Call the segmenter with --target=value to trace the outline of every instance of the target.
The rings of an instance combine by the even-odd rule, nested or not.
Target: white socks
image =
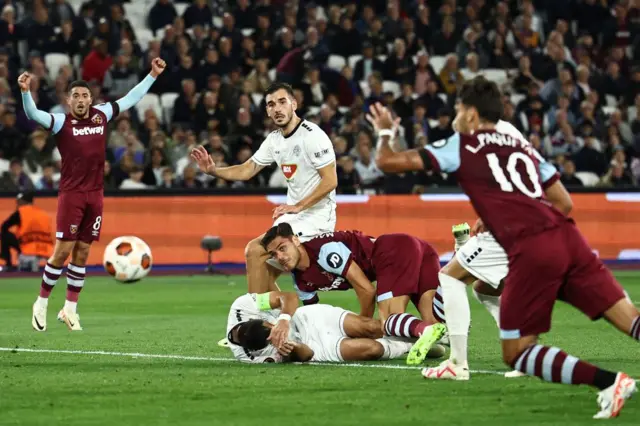
[[[467,293],[466,286],[463,282],[442,273],[438,273],[439,277],[444,305],[445,318],[450,340],[451,348],[450,358],[457,365],[467,365],[467,347],[468,333],[470,325],[470,308]]]
[[[384,338],[380,338],[375,340],[382,345],[384,349],[384,355],[379,359],[384,360],[388,360],[400,358],[408,353],[411,348],[413,344],[410,342],[405,340]]]
[[[41,306],[47,307],[48,305],[48,298],[43,298],[39,296],[38,295],[36,303]]]
[[[477,300],[484,305],[494,319],[499,329],[500,296],[492,296],[479,293],[473,288],[473,293]]]
[[[67,309],[74,313],[76,313],[77,306],[77,302],[73,302],[66,300],[65,301],[64,308],[62,309]]]

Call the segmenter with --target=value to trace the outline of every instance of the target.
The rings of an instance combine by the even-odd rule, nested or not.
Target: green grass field
[[[469,425],[580,425],[597,422],[590,417],[597,411],[595,390],[585,387],[570,387],[543,383],[536,379],[506,379],[497,373],[507,369],[501,362],[497,329],[486,310],[471,299],[473,325],[470,338],[471,369],[489,371],[473,374],[470,382],[429,382],[422,379],[418,370],[404,367],[402,363],[367,363],[344,366],[310,365],[244,365],[231,361],[229,351],[215,344],[224,334],[229,304],[246,290],[244,277],[179,276],[150,278],[134,285],[120,285],[106,278],[89,278],[78,305],[84,331],[72,333],[54,319],[64,300],[65,284],[62,279],[50,302],[47,333],[35,333],[30,326],[31,307],[37,292],[39,279],[0,279],[0,347],[34,351],[0,350],[0,425],[342,425],[407,425],[424,424]],[[640,377],[640,346],[603,322],[592,323],[572,308],[559,304],[554,315],[554,331],[545,338],[544,343],[558,345],[570,353],[614,370],[620,369]],[[321,294],[323,302],[356,309],[357,301],[353,292]],[[640,400],[631,400],[615,424],[640,425]],[[616,274],[635,300],[640,300],[640,273],[623,272]],[[292,288],[288,280],[280,280],[284,289]]]

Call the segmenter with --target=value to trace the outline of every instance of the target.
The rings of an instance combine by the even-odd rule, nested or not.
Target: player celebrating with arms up
[[[335,227],[336,215],[335,189],[337,185],[335,155],[331,141],[324,131],[315,124],[298,117],[296,113],[297,104],[292,87],[284,83],[274,83],[265,92],[267,114],[279,129],[270,133],[253,156],[243,164],[229,167],[217,167],[202,145],[191,152],[192,159],[197,162],[200,169],[207,174],[231,181],[243,181],[251,179],[265,167],[275,162],[284,174],[288,185],[287,204],[279,206],[274,210],[273,218],[276,224],[283,222],[289,222],[296,233],[303,241],[323,233],[333,231]],[[271,262],[267,265],[268,255],[260,243],[261,236],[247,243],[245,251],[248,287],[249,293],[263,293],[280,290],[275,281],[282,271],[277,263]]]
[[[509,269],[505,282],[500,309],[500,330],[504,362],[517,370],[550,382],[576,385],[585,384],[601,389],[597,399],[600,409],[594,418],[610,418],[618,415],[625,402],[637,389],[636,381],[624,373],[604,370],[570,355],[558,348],[538,344],[538,335],[549,331],[554,302],[559,299],[571,304],[594,320],[603,317],[624,333],[640,341],[640,314],[609,271],[592,251],[572,220],[552,206],[545,198],[539,170],[542,160],[530,143],[497,131],[495,126],[502,114],[501,94],[496,84],[480,76],[464,83],[460,92],[461,101],[456,120],[460,132],[445,140],[429,145],[424,149],[394,153],[389,147],[389,135],[393,124],[389,112],[380,106],[373,107],[373,118],[381,132],[377,163],[382,170],[395,172],[423,169],[456,173],[458,180],[482,221],[508,255]],[[453,322],[460,322],[456,314],[447,308],[447,323],[450,330]],[[437,372],[458,368],[454,360],[446,362]],[[430,369],[425,369],[422,374],[430,378]]]
[[[66,261],[71,254],[71,260],[67,268],[67,292],[65,304],[58,316],[72,330],[82,330],[76,310],[79,293],[84,286],[86,261],[93,241],[98,241],[103,221],[103,181],[106,147],[106,124],[121,112],[129,109],[139,102],[166,67],[166,63],[160,57],[152,60],[152,69],[148,76],[125,96],[117,101],[92,106],[92,95],[88,84],[83,81],[75,81],[70,85],[68,103],[72,112],[51,114],[37,109],[30,92],[31,75],[24,73],[18,79],[26,116],[54,134],[62,159],[61,177],[59,189],[56,231],[56,242],[54,253],[46,265],[41,284],[40,294],[33,306],[32,326],[37,331],[45,331],[48,299],[61,274]]]

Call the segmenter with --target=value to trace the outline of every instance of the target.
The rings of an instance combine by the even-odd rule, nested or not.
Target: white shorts
[[[286,222],[290,224],[295,234],[296,234],[302,243],[322,234],[327,233],[334,232],[336,223],[335,215],[329,218],[322,214],[301,212],[297,214],[286,214],[278,218],[273,224],[273,227],[281,223]]]
[[[344,330],[344,322],[346,317],[350,312],[344,309],[328,305],[318,304],[298,308],[294,315],[294,320],[300,336],[301,342],[314,351],[313,362],[343,362],[340,347],[341,343],[344,338],[348,337]]]
[[[317,213],[308,213],[302,212],[298,214],[286,214],[278,218],[273,224],[273,227],[281,223],[286,222],[290,224],[294,232],[302,243],[322,234],[327,233],[334,232],[336,223],[335,214],[328,218]],[[277,269],[284,271],[281,265],[274,259],[268,259],[267,263]]]
[[[456,257],[461,266],[471,274],[477,278],[497,289],[502,281],[506,276],[508,272],[508,258],[506,253],[494,238],[492,234],[485,232],[472,237],[456,253]]]

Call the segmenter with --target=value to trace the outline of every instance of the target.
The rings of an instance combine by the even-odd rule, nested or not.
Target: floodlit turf
[[[112,352],[201,357],[196,359],[133,357],[129,355],[40,353],[13,351],[0,351],[0,425],[294,425],[512,425],[580,425],[596,422],[590,418],[597,410],[594,389],[546,384],[534,379],[506,379],[496,374],[474,374],[468,383],[426,382],[416,369],[373,368],[380,362],[361,366],[243,365],[229,361],[230,351],[217,347],[216,342],[223,337],[229,304],[246,290],[244,277],[153,277],[133,285],[120,285],[106,278],[89,278],[80,300],[79,311],[85,331],[72,333],[54,319],[64,300],[64,279],[54,291],[50,303],[47,333],[37,333],[31,330],[30,314],[40,280],[34,279],[0,280],[0,348],[10,348]],[[554,313],[554,332],[544,338],[545,343],[557,345],[576,355],[614,370],[621,369],[640,377],[640,345],[601,322],[593,324],[570,307],[559,306]],[[471,299],[473,323],[470,340],[471,369],[502,371],[496,326],[481,305]],[[630,401],[615,425],[640,424],[640,398]],[[353,292],[321,294],[323,302],[356,309],[357,303]],[[640,301],[640,273],[617,274],[634,299]],[[282,288],[291,288],[290,279],[282,279]]]

